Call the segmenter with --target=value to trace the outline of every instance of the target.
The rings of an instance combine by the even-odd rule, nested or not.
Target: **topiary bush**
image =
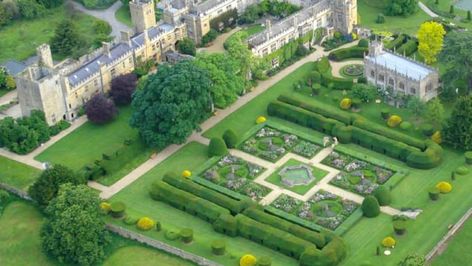
[[[396,115],[393,115],[388,118],[387,125],[392,128],[394,128],[398,126],[402,122],[402,118],[400,116]]]
[[[148,217],[143,217],[138,220],[136,225],[139,230],[146,231],[151,230],[155,225],[155,221],[152,219]]]
[[[243,255],[240,259],[239,265],[242,266],[255,266],[257,261],[255,257],[254,256],[250,254],[245,254],[247,255]]]
[[[383,186],[379,186],[374,192],[373,194],[374,196],[377,200],[380,206],[385,206],[390,204],[392,199],[391,196],[391,192],[387,188]]]
[[[363,214],[366,218],[367,217],[371,218],[376,217],[380,214],[380,208],[378,200],[373,196],[369,196],[371,195],[365,197],[362,203],[361,210],[362,208]]]
[[[465,162],[470,165],[472,165],[472,151],[469,151],[465,152],[464,157],[465,155]]]
[[[349,98],[343,98],[340,103],[340,105],[339,103],[341,109],[346,110],[350,109],[352,104],[352,100]]]
[[[467,175],[470,171],[467,167],[463,166],[459,166],[461,167],[458,167],[455,171],[456,174],[461,175]]]
[[[381,112],[381,117],[385,120],[389,119],[390,115],[390,111],[387,109],[382,109]]]
[[[182,241],[182,242],[187,243],[189,243],[193,241],[193,230],[189,228],[183,228],[182,230],[181,228],[180,234],[179,234]]]
[[[400,128],[403,130],[410,130],[412,128],[412,124],[411,123],[407,121],[404,121],[400,124]]]
[[[191,171],[187,170],[184,170],[182,173],[182,177],[187,178],[191,177],[192,174]]]
[[[437,190],[438,189],[440,193],[444,194],[448,193],[452,191],[452,186],[449,182],[443,181],[439,182],[436,186]]]
[[[369,40],[367,39],[361,39],[360,41],[359,39],[358,46],[361,47],[368,47],[369,45]]]
[[[10,195],[7,191],[0,189],[0,209],[6,205],[10,199]]]
[[[437,131],[433,133],[431,137],[431,140],[438,144],[441,144],[442,142],[442,136],[440,131]]]
[[[110,213],[112,217],[117,218],[122,218],[125,214],[126,207],[124,203],[122,202],[112,202],[110,208]]]
[[[235,148],[237,144],[238,140],[238,138],[236,134],[233,130],[229,129],[228,129],[224,132],[223,137],[223,139],[228,149],[229,148]]]
[[[422,134],[428,137],[432,136],[434,132],[434,127],[430,124],[424,124],[422,125],[421,126],[421,130]]]
[[[226,145],[222,139],[220,138],[212,138],[210,141],[208,149],[208,153],[209,157],[218,156],[222,156],[228,153],[228,151]]]
[[[134,217],[130,216],[127,216],[123,219],[123,223],[127,225],[135,225],[138,221],[138,219]]]
[[[401,220],[397,220],[393,222],[393,228],[396,234],[401,235],[403,235],[406,231],[406,221]]]
[[[158,221],[157,220],[155,225],[156,231],[161,231],[162,230],[162,226],[160,222]]]
[[[260,116],[256,118],[256,124],[261,124],[266,122],[267,120],[265,116]]]
[[[110,212],[111,208],[111,204],[107,202],[101,202],[99,206],[101,211],[105,214],[108,214]]]
[[[165,233],[165,238],[168,240],[172,240],[170,241],[176,240],[180,237],[179,232],[178,232],[174,230],[167,230]]]
[[[438,188],[434,187],[435,188],[431,188],[428,192],[430,199],[434,201],[438,200],[440,195],[440,190]]]
[[[257,260],[257,266],[271,266],[272,264],[271,258],[266,256],[262,257]]]
[[[381,245],[387,248],[393,248],[395,246],[396,242],[394,238],[390,236],[385,238],[384,238],[381,243],[383,244]]]
[[[218,240],[214,240],[211,244],[212,253],[215,255],[224,255],[226,250],[226,243],[224,240],[216,239]]]

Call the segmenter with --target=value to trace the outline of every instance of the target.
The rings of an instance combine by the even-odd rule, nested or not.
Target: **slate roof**
[[[27,65],[21,62],[20,62],[13,60],[9,60],[11,61],[7,61],[1,64],[0,63],[0,67],[4,67],[10,75],[15,76],[20,73],[25,69],[26,69]]]

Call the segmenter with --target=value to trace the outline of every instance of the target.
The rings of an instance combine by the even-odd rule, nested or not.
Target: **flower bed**
[[[331,184],[358,194],[364,195],[369,195],[380,185],[384,184],[391,177],[396,173],[392,170],[386,169],[368,162],[360,160],[354,157],[344,154],[336,152],[333,152],[321,162],[342,171],[330,181]]]
[[[227,155],[222,158],[215,164],[205,171],[202,175],[202,177],[216,184],[249,197],[256,201],[258,201],[272,191],[268,188],[260,185],[251,181],[261,174],[265,169],[262,167],[248,162],[235,156]]]
[[[286,195],[279,196],[271,205],[276,208],[307,221],[313,222],[330,230],[334,230],[358,208],[358,204],[349,200],[345,200],[334,194],[324,191],[320,191],[313,195],[306,203]]]
[[[301,139],[296,135],[287,133],[268,127],[264,127],[258,131],[255,135],[251,137],[242,143],[239,148],[243,151],[264,159],[274,162],[276,161],[290,151],[299,155],[309,158],[313,157],[321,148],[320,146],[305,140]]]

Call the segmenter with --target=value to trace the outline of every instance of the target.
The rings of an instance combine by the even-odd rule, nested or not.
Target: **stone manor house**
[[[68,59],[56,64],[53,60],[49,45],[43,44],[37,48],[38,62],[28,67],[16,76],[19,102],[23,116],[28,116],[32,110],[44,111],[47,122],[51,125],[63,120],[75,120],[80,109],[96,93],[107,93],[110,89],[111,80],[115,77],[133,71],[140,62],[151,60],[158,62],[166,60],[166,54],[175,50],[176,43],[184,37],[188,37],[199,43],[204,35],[210,31],[210,21],[228,11],[235,10],[241,14],[247,6],[257,3],[257,0],[164,0],[159,5],[164,9],[162,21],[156,22],[155,5],[154,0],[132,0],[129,4],[134,33],[122,32],[116,43],[104,43],[101,48],[76,60]],[[318,28],[324,28],[329,32],[336,29],[344,33],[350,33],[357,22],[357,0],[288,0],[302,6],[302,10],[272,25],[268,24],[265,30],[251,38],[248,42],[255,55],[262,56],[273,52],[288,42]]]
[[[369,47],[369,54],[364,59],[365,67],[365,71],[364,75],[369,83],[386,90],[390,89],[393,95],[401,95],[414,96],[424,101],[428,101],[438,95],[438,88],[440,87],[439,74],[437,70],[419,62],[413,60],[409,58],[393,52],[385,50],[381,41],[372,41]]]

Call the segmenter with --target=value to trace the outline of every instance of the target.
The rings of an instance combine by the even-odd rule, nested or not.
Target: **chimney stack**
[[[120,33],[121,39],[120,37],[121,42],[126,44],[131,47],[132,46],[131,44],[131,40],[130,33],[127,31],[120,31]]]

